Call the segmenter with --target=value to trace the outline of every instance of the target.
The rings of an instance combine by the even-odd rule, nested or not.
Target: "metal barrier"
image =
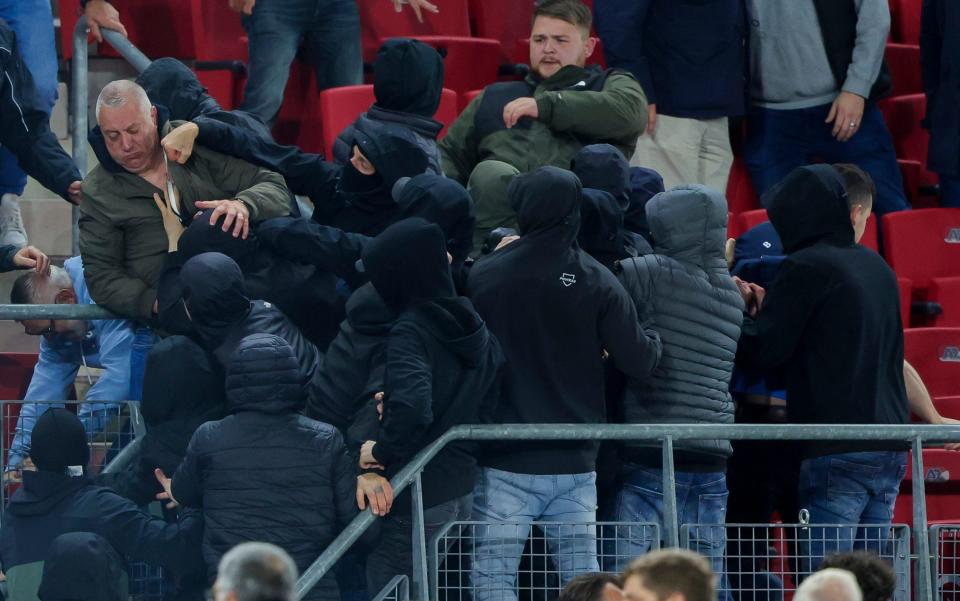
[[[937,599],[949,601],[960,601],[960,524],[953,525],[933,525],[930,530],[930,537],[933,554],[931,560],[935,577],[934,584]]]
[[[399,575],[393,578],[376,597],[372,601],[409,601],[409,580],[407,576]]]
[[[960,426],[886,425],[625,425],[614,424],[581,425],[523,425],[456,426],[419,453],[410,463],[400,470],[391,482],[396,495],[413,484],[412,507],[414,570],[412,582],[413,598],[419,601],[428,600],[427,553],[424,535],[421,472],[433,457],[449,443],[460,440],[489,441],[520,440],[634,440],[660,441],[663,451],[664,542],[668,546],[680,546],[672,443],[679,440],[808,440],[897,441],[909,442],[912,448],[913,524],[926,524],[926,502],[922,450],[924,441],[932,444],[960,441]],[[299,599],[314,586],[376,519],[369,510],[356,517],[303,574],[298,582],[297,592]],[[932,599],[931,564],[925,560],[916,562],[916,587],[919,599]],[[927,533],[921,528],[914,535],[914,553],[917,558],[930,557]]]
[[[626,549],[617,543],[628,539],[647,541],[650,549],[660,547],[660,532],[657,524],[618,522],[573,523],[539,522],[526,523],[461,521],[450,523],[433,538],[429,560],[431,593],[430,599],[438,601],[506,601],[520,598],[539,601],[556,598],[565,583],[581,573],[600,569],[618,573],[633,556],[625,554]]]

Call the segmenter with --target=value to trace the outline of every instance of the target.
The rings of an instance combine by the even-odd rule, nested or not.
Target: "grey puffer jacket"
[[[646,213],[654,243],[655,254],[620,261],[619,277],[636,305],[641,319],[660,334],[663,346],[662,359],[650,377],[640,380],[630,378],[622,403],[622,416],[626,423],[728,424],[734,422],[734,407],[728,390],[743,319],[744,303],[728,271],[724,256],[728,204],[722,194],[703,186],[691,185],[678,187],[659,194],[647,204]],[[733,452],[727,440],[684,441],[676,445],[678,469],[708,471],[707,465],[717,465]],[[625,449],[625,459],[658,464],[660,450],[642,442]]]

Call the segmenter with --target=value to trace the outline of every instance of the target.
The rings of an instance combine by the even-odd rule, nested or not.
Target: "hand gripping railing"
[[[74,162],[82,177],[86,174],[88,158],[87,150],[88,112],[87,102],[89,89],[88,76],[88,63],[87,22],[85,16],[80,16],[73,31],[73,55],[71,69],[71,105],[72,109],[71,120],[72,150]],[[152,62],[125,37],[115,30],[101,27],[101,31],[104,41],[108,43],[130,64],[140,73]],[[79,209],[75,204],[72,208],[72,256],[79,255],[79,232],[78,227]]]
[[[659,440],[662,444],[663,456],[664,538],[667,546],[678,546],[679,535],[673,454],[674,441],[714,439],[739,440],[822,440],[910,442],[912,447],[912,465],[914,548],[917,557],[916,568],[917,599],[932,600],[931,566],[929,560],[929,541],[926,531],[926,505],[922,451],[923,443],[943,443],[960,441],[960,426],[884,425],[583,425],[542,424],[524,425],[458,426],[451,429],[423,450],[390,481],[396,495],[412,484],[414,571],[412,581],[415,601],[427,601],[426,543],[424,533],[421,473],[432,458],[451,442],[464,440],[487,441],[520,440]],[[303,598],[374,521],[374,516],[368,509],[352,521],[303,574],[297,584],[298,598]]]

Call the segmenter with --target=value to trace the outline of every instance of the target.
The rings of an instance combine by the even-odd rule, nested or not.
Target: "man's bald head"
[[[96,106],[96,117],[111,158],[126,170],[134,174],[141,175],[158,167],[162,159],[157,128],[157,110],[152,106],[144,89],[134,82],[126,80],[117,80],[106,85],[99,95]]]
[[[817,572],[805,579],[798,588],[794,597],[794,601],[862,601],[862,594],[854,575],[847,571],[834,568],[828,568]]]
[[[129,103],[138,107],[144,117],[149,118],[151,111],[152,105],[144,89],[135,82],[128,80],[116,80],[109,83],[101,90],[96,103],[96,118],[99,124],[101,114],[103,107],[119,107]]]

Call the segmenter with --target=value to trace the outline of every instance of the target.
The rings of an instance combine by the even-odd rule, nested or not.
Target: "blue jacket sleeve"
[[[650,104],[656,104],[656,93],[643,45],[643,35],[646,18],[652,0],[594,0],[594,9],[596,30],[602,42],[605,59],[610,67],[627,70],[637,78]]]
[[[0,22],[0,107],[0,144],[11,151],[24,171],[39,181],[42,185],[68,200],[68,189],[71,183],[82,180],[80,173],[49,127],[49,114],[41,108],[36,92],[33,79],[21,58],[15,34],[5,23]]]
[[[106,320],[99,323],[100,327],[98,336],[100,345],[99,355],[100,363],[103,373],[88,391],[83,404],[79,407],[78,414],[84,424],[87,432],[91,435],[104,432],[107,423],[118,415],[119,401],[130,400],[131,366],[131,357],[134,331],[130,322],[123,320]]]

